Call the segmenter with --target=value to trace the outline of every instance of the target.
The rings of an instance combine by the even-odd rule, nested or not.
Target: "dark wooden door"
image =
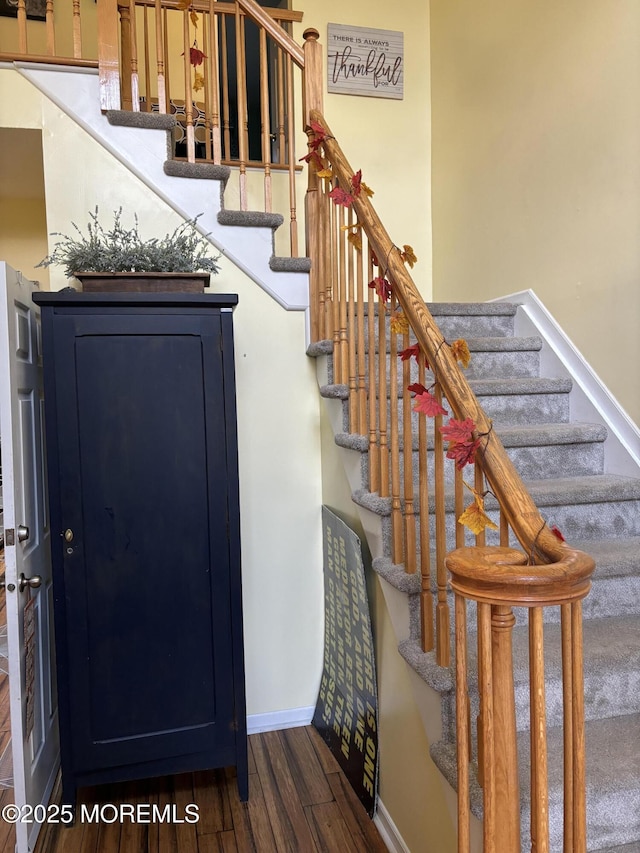
[[[201,753],[217,756],[216,764],[235,763],[233,664],[228,527],[228,473],[220,315],[170,315],[116,310],[112,313],[72,313],[56,318],[55,351],[58,466],[61,529],[67,531],[63,546],[63,587],[66,635],[66,674],[69,707],[73,709],[70,738],[74,772],[150,762],[173,756]]]

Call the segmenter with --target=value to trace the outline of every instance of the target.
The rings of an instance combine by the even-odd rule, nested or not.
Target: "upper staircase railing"
[[[428,310],[408,270],[415,260],[410,246],[396,247],[378,218],[361,175],[352,169],[323,115],[323,59],[317,31],[308,28],[301,48],[286,30],[298,13],[263,9],[253,0],[223,3],[212,0],[97,0],[97,46],[102,108],[169,113],[182,100],[186,160],[236,164],[241,210],[253,204],[248,172],[259,169],[264,208],[269,213],[274,195],[273,173],[282,168],[286,174],[292,254],[297,254],[294,68],[301,71],[302,122],[308,138],[308,174],[305,207],[306,254],[311,258],[310,305],[312,339],[332,341],[334,381],[348,398],[349,430],[368,442],[369,491],[390,516],[391,561],[420,576],[422,650],[433,651],[440,667],[450,666],[451,632],[448,591],[454,592],[458,816],[458,850],[465,853],[470,849],[470,767],[474,758],[483,792],[484,853],[520,853],[522,835],[512,641],[515,608],[526,608],[529,622],[530,778],[531,850],[549,851],[549,811],[544,664],[543,608],[559,605],[561,618],[564,755],[564,853],[584,853],[586,847],[584,708],[581,601],[589,591],[594,560],[564,543],[559,532],[549,528],[520,478],[458,364],[469,357],[465,341],[447,341]],[[0,54],[0,58],[66,61],[56,53],[54,10],[71,5],[47,0],[46,53],[29,51],[25,1],[18,0],[18,47]],[[479,712],[476,738],[471,734],[470,633],[467,623],[467,602],[476,603]],[[72,48],[68,64],[97,64],[83,55],[81,2],[74,0],[71,10]],[[258,117],[259,158],[252,161],[252,134],[250,114]],[[250,108],[247,81],[256,70],[258,107]],[[246,51],[247,31],[255,24],[257,52]],[[258,56],[258,68],[249,72],[249,59]],[[198,142],[200,111],[205,136]],[[468,463],[473,477],[462,474]]]

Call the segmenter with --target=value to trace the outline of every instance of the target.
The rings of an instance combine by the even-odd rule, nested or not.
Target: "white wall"
[[[239,293],[235,322],[245,638],[248,714],[253,715],[314,705],[317,693],[322,655],[321,494],[320,473],[319,401],[313,367],[305,356],[304,314],[285,311],[225,258],[220,275],[213,279],[212,291]],[[83,227],[96,204],[105,215],[123,205],[123,216],[138,214],[142,234],[159,235],[179,224],[179,217],[84,131],[12,69],[0,69],[0,127],[40,128],[42,133],[47,231],[68,232],[72,221]],[[51,267],[51,285],[54,290],[68,284],[62,272]]]

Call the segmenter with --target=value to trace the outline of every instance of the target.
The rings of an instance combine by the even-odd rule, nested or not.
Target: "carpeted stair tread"
[[[542,339],[538,336],[485,336],[483,337],[469,337],[465,338],[471,353],[488,352],[539,352],[542,348]],[[325,355],[333,351],[333,340],[325,340],[317,343],[325,345],[316,354],[315,350],[307,353],[311,355]],[[376,353],[378,350],[378,337],[376,333]],[[365,342],[365,350],[367,350],[368,339]],[[387,339],[387,351],[389,342]]]
[[[469,380],[470,387],[477,396],[514,396],[556,394],[566,394],[571,391],[572,383],[570,379],[560,378],[519,377],[511,379],[473,379]],[[345,384],[321,385],[320,392],[321,396],[348,399],[349,387]],[[398,383],[398,397],[402,396],[403,390],[400,383]]]
[[[269,262],[270,269],[275,272],[297,272],[308,273],[311,268],[311,259],[304,257],[294,257],[272,256]]]
[[[191,179],[217,180],[226,185],[231,172],[230,167],[211,163],[192,163],[182,160],[167,160],[164,164],[164,173],[170,176]]]
[[[399,643],[398,648],[399,653],[410,667],[433,689],[442,695],[452,690],[454,686],[453,669],[439,666],[436,661],[435,651],[423,653],[418,639],[410,638]],[[455,660],[452,646],[452,652],[451,661]]]
[[[577,423],[561,423],[559,424],[507,425],[496,425],[495,430],[505,448],[554,446],[572,444],[600,443],[606,441],[607,429],[599,424]],[[369,436],[343,432],[336,434],[335,441],[338,446],[363,452],[369,452]],[[412,434],[412,450],[417,451],[419,447],[417,434]],[[433,449],[433,439],[430,433],[427,442],[428,449]],[[399,450],[404,451],[403,435],[399,437]]]
[[[223,225],[247,227],[261,227],[275,229],[281,226],[284,220],[282,215],[275,213],[223,209],[218,214],[217,218],[219,223]]]
[[[149,112],[138,112],[118,110],[107,110],[106,115],[107,119],[111,125],[138,128],[162,130],[170,130],[174,128],[177,122],[175,115],[164,114]]]
[[[568,477],[539,480],[529,480],[524,483],[537,506],[541,508],[548,506],[569,506],[577,504],[604,503],[632,500],[640,500],[640,479],[611,474],[602,474],[574,478]],[[355,503],[380,515],[389,515],[391,511],[391,498],[380,496],[365,489],[353,491],[352,498]],[[453,489],[447,489],[445,493],[445,505],[448,511],[453,511],[454,505]],[[485,500],[485,507],[488,511],[498,506],[495,499],[490,493]],[[431,499],[430,507],[433,512],[433,503]]]
[[[632,851],[640,838],[640,769],[636,751],[629,746],[640,743],[640,716],[636,714],[586,722],[587,850],[596,853],[622,846],[622,852],[626,853],[624,844]],[[562,777],[563,735],[558,728],[549,728],[547,737],[548,756],[550,831],[550,850],[562,850]],[[456,745],[444,740],[432,745],[430,752],[434,761],[450,784],[456,787]],[[519,735],[518,750],[521,757],[520,768],[520,786],[523,803],[528,799],[529,779],[529,734],[524,732]],[[482,817],[482,794],[477,782],[475,764],[471,771],[471,806],[473,814]],[[524,807],[522,825],[526,830],[528,809]]]
[[[580,540],[572,540],[570,544],[577,549],[585,551],[594,558],[596,566],[594,577],[619,577],[633,575],[640,577],[640,537],[617,538],[608,539]]]
[[[602,848],[596,851],[592,851],[592,853],[640,853],[640,841],[620,846]]]
[[[589,720],[640,713],[640,620],[636,616],[583,620],[585,696],[585,719]],[[547,726],[560,726],[562,722],[562,665],[561,628],[559,624],[549,623],[544,627],[545,676],[547,711]],[[519,730],[529,729],[529,672],[528,625],[517,625],[512,632],[516,705]],[[468,633],[469,686],[475,694],[477,690],[477,639],[474,633]]]

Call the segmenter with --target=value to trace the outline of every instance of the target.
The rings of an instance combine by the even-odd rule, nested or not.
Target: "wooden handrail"
[[[274,16],[269,15],[266,9],[262,7],[254,0],[238,0],[239,5],[252,20],[260,26],[265,29],[269,36],[287,53],[288,53],[300,68],[304,68],[304,53],[302,47],[292,39],[286,31],[274,21]],[[301,17],[296,20],[303,20]],[[282,16],[280,19],[285,20]]]
[[[400,251],[391,240],[366,194],[361,192],[352,203],[378,258],[394,284],[394,291],[400,305],[437,375],[448,402],[458,419],[472,418],[477,428],[477,434],[484,437],[480,453],[483,470],[493,493],[506,514],[508,521],[526,553],[537,563],[558,563],[557,572],[571,571],[590,576],[595,564],[590,556],[570,548],[550,531],[470,387],[442,333],[434,321],[402,260]],[[341,185],[348,187],[354,172],[321,113],[312,109],[310,117],[326,131],[323,145]],[[552,571],[547,564],[543,571]]]

